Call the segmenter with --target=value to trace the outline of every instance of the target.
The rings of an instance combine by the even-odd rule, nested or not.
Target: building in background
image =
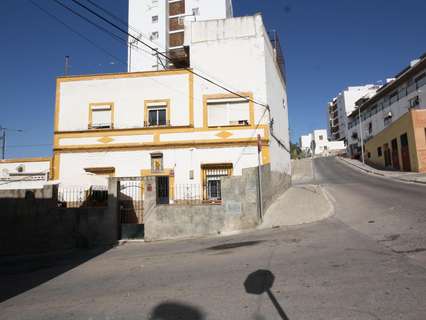
[[[361,99],[357,103],[359,107],[350,114],[348,119],[349,125],[349,149],[352,156],[360,158],[361,152],[361,133],[365,148],[365,160],[379,167],[397,170],[426,172],[426,65],[426,54],[411,62],[409,66],[396,75],[394,80],[389,82],[377,91],[374,96]]]
[[[330,102],[328,104],[327,108],[329,117],[328,126],[328,131],[330,135],[330,140],[335,141],[342,141],[346,144],[348,140],[348,127],[347,118],[349,114],[351,114],[356,107],[355,102],[367,95],[374,94],[381,86],[368,84],[363,86],[350,86],[340,93]]]
[[[197,66],[202,66],[202,72],[222,85],[232,88],[238,88],[238,95],[233,94],[193,74],[191,69],[187,68],[103,75],[63,77],[57,79],[54,150],[54,178],[60,180],[62,184],[80,185],[92,175],[126,177],[154,176],[158,178],[157,185],[162,203],[170,203],[185,197],[184,192],[198,190],[198,196],[206,200],[220,200],[220,178],[229,175],[240,176],[243,169],[258,166],[258,136],[262,146],[260,161],[262,165],[269,164],[275,178],[290,175],[290,165],[287,97],[281,57],[276,41],[271,42],[265,29],[261,15],[244,17],[192,22],[185,22],[185,42],[188,53],[188,65],[198,71]]]
[[[302,151],[306,154],[319,156],[321,155],[325,156],[339,154],[344,153],[346,148],[343,141],[332,141],[328,140],[327,131],[326,129],[318,129],[307,135],[302,135],[300,138],[300,146]]]
[[[24,159],[14,159],[0,160],[0,190],[9,189],[35,189],[42,188],[44,184],[48,181],[51,169],[51,158],[26,158]]]
[[[231,18],[233,15],[232,0],[129,0],[129,14],[128,18],[129,28],[128,32],[133,36],[147,43],[152,47],[169,57],[173,58],[173,63],[160,54],[153,52],[143,45],[137,42],[133,37],[129,37],[128,62],[128,72],[147,71],[154,71],[183,67],[188,67],[188,57],[189,53],[184,43],[185,37],[185,23],[191,22]]]

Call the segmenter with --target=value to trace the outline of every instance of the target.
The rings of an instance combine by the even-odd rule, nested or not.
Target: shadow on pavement
[[[205,317],[202,311],[193,306],[188,305],[177,302],[166,302],[158,305],[153,309],[149,318],[151,320],[201,320],[205,318]]]
[[[78,250],[60,253],[25,256],[6,256],[0,257],[0,303],[4,301],[40,285],[66,272],[111,249],[113,247],[105,247],[103,248],[84,250]]]
[[[271,291],[275,278],[272,272],[268,270],[257,270],[249,275],[245,281],[244,286],[247,293],[256,295],[260,295],[266,292],[271,301],[278,313],[282,320],[290,320]],[[257,319],[261,319],[258,315]]]

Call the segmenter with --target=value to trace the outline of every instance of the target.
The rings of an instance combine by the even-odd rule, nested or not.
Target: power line
[[[126,65],[128,64],[121,60],[119,58],[112,54],[104,48],[100,46],[80,32],[64,22],[62,20],[39,5],[32,0],[28,0],[29,2],[50,17],[55,20],[62,25],[72,32],[76,34],[88,42],[99,50],[103,52],[107,55],[119,62],[124,63],[122,64]]]
[[[130,34],[125,30],[113,22],[112,22],[103,16],[80,2],[76,0],[71,0],[76,4],[97,17],[98,18],[130,37],[136,41],[141,43],[148,48],[169,61],[173,63],[173,59],[158,50],[147,43]],[[220,88],[225,91],[243,99],[263,107],[269,109],[268,105],[246,97],[234,91],[229,89],[222,85],[196,72],[190,68],[183,68],[198,77]],[[53,0],[58,3],[75,13],[75,11],[61,3],[59,0]],[[83,15],[77,14],[79,16]]]
[[[121,43],[124,42],[127,48],[128,43],[127,39],[124,39],[120,37],[120,36],[92,21],[88,18],[78,12],[70,7],[61,2],[57,0],[52,0],[67,10],[71,12],[75,15],[86,21],[88,23],[110,36]],[[145,51],[145,52],[149,53],[146,51]]]

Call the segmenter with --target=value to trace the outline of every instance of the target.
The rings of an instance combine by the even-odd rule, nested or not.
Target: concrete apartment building
[[[330,141],[328,138],[326,129],[318,129],[307,135],[302,135],[300,138],[300,146],[303,152],[310,154],[315,156],[324,155],[324,156],[338,153],[344,152],[346,147],[342,141]]]
[[[394,80],[379,89],[373,97],[361,99],[357,103],[361,116],[359,120],[358,108],[349,115],[349,147],[354,157],[359,157],[361,152],[361,134],[363,135],[365,154],[365,160],[379,167],[397,170],[422,172],[426,172],[426,54],[411,62],[409,66],[396,75]]]
[[[200,21],[213,20],[231,18],[233,15],[232,0],[129,0],[129,34],[148,43],[160,52],[174,57],[180,67],[188,67],[188,55],[189,53],[184,45],[185,37],[185,23]],[[133,38],[129,36],[128,65],[128,72],[145,71],[156,71],[168,69],[170,62],[164,57],[148,49],[139,43]]]
[[[332,141],[344,141],[346,145],[348,138],[348,126],[347,119],[348,115],[352,113],[355,108],[355,102],[359,100],[360,98],[370,94],[374,94],[380,86],[368,84],[363,86],[350,86],[338,94],[333,100],[329,102],[327,107],[328,115],[328,132]]]
[[[144,69],[139,72],[61,77],[57,79],[53,168],[53,178],[66,185],[78,185],[94,176],[136,177],[147,176],[159,177],[162,203],[173,203],[186,195],[178,192],[182,185],[199,186],[199,197],[205,200],[220,200],[220,178],[224,176],[241,176],[243,168],[258,167],[258,136],[262,147],[260,161],[263,166],[269,164],[275,177],[290,175],[290,160],[286,85],[279,59],[279,47],[273,45],[269,38],[260,15],[246,17],[184,22],[184,49],[188,54],[186,63],[191,69],[168,65],[166,70],[153,71],[141,62],[128,69]],[[238,89],[238,97],[198,77],[190,71],[202,66],[202,73],[224,85]],[[170,8],[180,1],[166,1]],[[134,8],[136,1],[130,1],[130,9]],[[200,1],[200,14],[204,11],[201,4],[206,2]],[[268,108],[252,102],[263,102]],[[182,65],[180,56],[176,65]]]

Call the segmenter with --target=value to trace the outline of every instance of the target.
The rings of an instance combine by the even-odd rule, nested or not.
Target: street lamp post
[[[363,164],[365,164],[364,149],[363,132],[362,127],[361,114],[360,107],[358,107],[358,111],[359,125],[360,136],[361,148],[361,155]]]

